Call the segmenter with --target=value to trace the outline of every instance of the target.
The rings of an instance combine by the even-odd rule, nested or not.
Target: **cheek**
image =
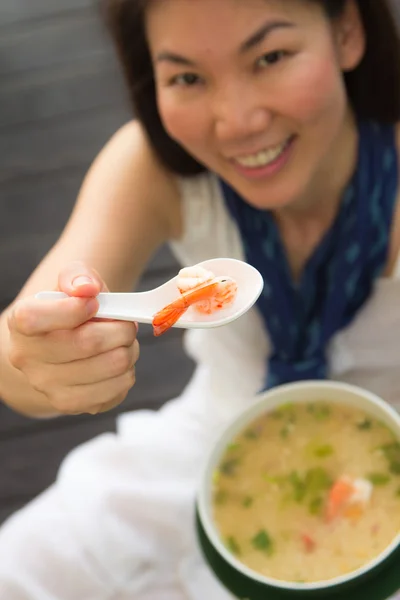
[[[346,101],[346,94],[341,74],[331,56],[324,58],[314,58],[312,62],[306,61],[302,68],[298,68],[288,79],[288,88],[285,96],[295,101],[293,105],[293,114],[298,121],[305,124],[311,124],[327,117],[336,121],[335,116],[342,116]]]
[[[158,109],[163,124],[169,136],[186,148],[196,148],[204,143],[206,135],[206,125],[204,116],[194,105],[194,103],[189,103],[180,102],[175,98],[166,93],[160,92],[158,99]]]

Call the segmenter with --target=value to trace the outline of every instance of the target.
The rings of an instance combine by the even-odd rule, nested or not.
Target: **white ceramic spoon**
[[[191,328],[208,328],[221,326],[231,322],[240,317],[251,308],[260,295],[264,285],[261,274],[253,267],[242,261],[226,258],[217,258],[202,262],[197,265],[213,272],[215,276],[226,276],[235,279],[238,285],[238,291],[234,303],[228,307],[210,315],[202,315],[190,307],[175,324],[174,327],[190,329]],[[96,317],[110,319],[132,321],[151,324],[155,313],[179,297],[177,276],[151,291],[131,293],[101,293],[97,296],[99,307]],[[36,293],[36,299],[54,300],[67,297],[63,292],[45,292]]]

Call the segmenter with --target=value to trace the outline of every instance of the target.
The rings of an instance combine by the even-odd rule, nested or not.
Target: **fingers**
[[[102,321],[92,320],[81,325],[72,331],[66,330],[59,330],[51,332],[44,336],[41,345],[36,347],[37,352],[36,357],[44,362],[53,364],[70,362],[89,358],[98,355],[106,353],[118,347],[130,347],[134,343],[137,333],[137,329],[134,323],[119,321],[106,320]]]
[[[86,266],[83,262],[77,261],[71,263],[60,272],[58,280],[58,287],[60,291],[62,291],[70,296],[87,297],[95,297],[102,291],[108,291],[107,287],[98,273],[92,268]]]
[[[28,366],[25,367],[25,372],[35,389],[48,395],[56,392],[53,391],[60,387],[87,385],[95,384],[122,376],[132,370],[139,357],[139,345],[136,340],[130,347],[118,347],[105,353],[82,360],[66,363],[56,365],[52,364],[41,364],[39,369],[37,363],[33,362]]]
[[[51,405],[60,413],[66,415],[71,415],[87,413],[94,414],[108,410],[120,404],[125,398],[129,390],[135,383],[135,369],[133,368],[121,376],[94,384],[86,385],[78,385],[71,387],[59,388],[56,395],[52,398]]]
[[[41,335],[48,332],[66,329],[73,329],[77,327],[90,319],[97,313],[98,307],[98,301],[94,298],[65,298],[58,300],[39,300],[33,297],[28,297],[19,301],[11,311],[8,321],[10,330],[15,331],[20,334],[28,337]]]

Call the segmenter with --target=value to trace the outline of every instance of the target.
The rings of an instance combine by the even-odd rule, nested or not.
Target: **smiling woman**
[[[103,14],[112,36],[124,70],[130,92],[134,110],[149,132],[151,140],[156,140],[155,149],[164,163],[172,170],[183,175],[189,175],[201,172],[205,167],[200,164],[167,134],[158,112],[152,60],[149,49],[145,26],[145,9],[150,3],[157,4],[157,0],[116,1],[102,0]],[[400,109],[400,62],[398,58],[398,34],[389,8],[386,1],[360,0],[357,4],[365,31],[367,42],[364,58],[356,68],[344,73],[344,79],[351,103],[357,113],[363,117],[392,122],[398,120]],[[346,7],[346,0],[301,0],[305,4],[315,4],[324,10],[327,16],[332,19],[338,19]],[[214,15],[215,3],[209,8]],[[188,26],[186,31],[193,31]]]
[[[313,379],[335,379],[369,389],[399,408],[400,370],[400,197],[398,179],[400,133],[400,44],[388,3],[383,0],[102,0],[103,10],[125,73],[136,118],[117,133],[98,156],[85,179],[75,209],[63,235],[1,319],[0,393],[17,409],[28,405],[30,413],[105,411],[121,402],[134,382],[134,365],[139,355],[135,329],[130,323],[93,320],[99,290],[129,291],[151,254],[167,240],[185,267],[218,257],[245,260],[262,274],[265,284],[256,306],[228,326],[187,332],[186,347],[199,366],[184,394],[157,413],[137,412],[120,419],[118,435],[100,438],[73,452],[66,460],[55,485],[0,530],[0,596],[11,600],[139,598],[145,600],[226,600],[232,598],[210,573],[197,548],[194,533],[194,499],[203,460],[223,426],[256,400],[259,391],[288,382]],[[39,301],[31,296],[44,289],[59,289],[68,295],[61,303]],[[295,462],[300,482],[304,480],[306,464]],[[268,541],[262,534],[255,543],[265,546]],[[265,530],[257,521],[255,531]]]

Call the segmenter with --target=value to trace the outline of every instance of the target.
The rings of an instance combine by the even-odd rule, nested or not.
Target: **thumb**
[[[84,262],[76,261],[71,263],[60,272],[58,279],[58,289],[70,296],[81,297],[95,297],[102,291],[108,291],[108,288],[96,270],[87,266]]]

